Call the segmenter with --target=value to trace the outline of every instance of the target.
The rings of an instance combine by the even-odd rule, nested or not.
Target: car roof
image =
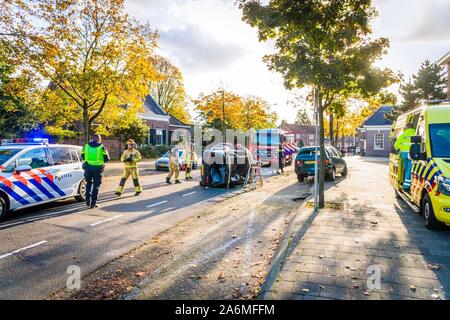
[[[29,149],[43,147],[51,147],[49,148],[56,147],[70,147],[83,148],[80,146],[75,145],[59,144],[36,144],[16,143],[7,143],[9,144],[0,145],[0,149]]]

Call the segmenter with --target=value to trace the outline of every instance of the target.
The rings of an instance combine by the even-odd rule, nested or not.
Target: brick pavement
[[[339,202],[345,206],[343,210],[322,209],[318,214],[313,213],[311,208],[301,207],[291,227],[294,231],[280,271],[272,270],[272,276],[268,278],[260,297],[264,299],[440,299],[448,299],[450,286],[450,230],[432,231],[425,229],[422,218],[414,212],[401,200],[396,199],[393,190],[388,181],[388,169],[387,162],[377,161],[365,161],[361,158],[347,158],[349,173],[347,178],[338,177],[335,182],[326,184],[326,201]],[[378,268],[380,272],[380,285],[378,289],[369,272]]]

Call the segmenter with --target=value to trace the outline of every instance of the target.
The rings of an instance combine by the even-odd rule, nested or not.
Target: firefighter
[[[139,196],[142,192],[142,187],[140,186],[139,179],[137,163],[141,160],[141,156],[140,152],[136,149],[136,145],[133,139],[129,139],[127,142],[127,150],[124,151],[121,157],[121,161],[124,163],[124,167],[123,174],[118,187],[115,193],[117,196],[121,196],[123,192],[126,181],[130,175],[131,175],[135,189],[135,196]]]
[[[175,175],[175,183],[177,184],[181,183],[178,178],[179,176],[179,167],[180,159],[179,154],[182,149],[182,147],[180,143],[176,145],[171,147],[169,151],[169,173],[167,177],[166,178],[166,183],[171,184],[173,183],[170,181],[172,176]]]
[[[192,144],[190,148],[190,149],[189,153],[188,151],[185,157],[186,163],[186,168],[185,179],[188,180],[193,180],[191,171],[192,173],[193,164],[197,161],[197,157],[195,151],[195,146]]]
[[[400,158],[403,162],[404,174],[404,180],[403,187],[407,192],[410,188],[411,182],[411,176],[412,162],[409,158],[409,154],[411,143],[411,137],[415,135],[415,131],[413,123],[407,123],[404,132],[399,136],[394,145],[395,150],[400,151]]]
[[[105,163],[110,160],[108,152],[101,142],[101,136],[97,134],[93,134],[93,140],[84,146],[81,153],[82,159],[84,160],[83,167],[84,171],[84,175],[86,182],[86,203],[88,207],[93,208],[97,208],[97,200],[100,187],[102,179]]]

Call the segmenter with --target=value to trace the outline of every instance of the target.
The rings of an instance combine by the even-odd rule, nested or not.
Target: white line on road
[[[181,195],[184,197],[191,195],[196,193],[196,191],[191,192],[186,194]]]
[[[4,254],[0,256],[0,259],[4,259],[5,258],[21,252],[41,245],[47,243],[47,242],[48,241],[44,240],[28,246],[18,249],[9,253]]]
[[[148,205],[147,208],[153,207],[158,205],[163,204],[169,201],[165,200],[154,204]]]
[[[90,225],[92,227],[99,225],[103,223],[108,222],[114,220],[123,216],[124,215],[117,215],[115,216],[114,216],[110,218],[100,221],[97,222]]]

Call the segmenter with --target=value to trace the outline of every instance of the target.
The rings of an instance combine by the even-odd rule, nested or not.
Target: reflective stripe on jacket
[[[121,157],[121,161],[124,163],[125,167],[130,168],[136,168],[137,166],[137,162],[141,161],[141,155],[139,151],[135,149],[128,149],[124,151]],[[131,160],[132,161],[127,161],[127,160]]]
[[[401,152],[409,152],[411,144],[411,137],[415,135],[415,129],[411,128],[409,128],[403,133],[399,136],[394,145],[395,150],[399,150]]]

